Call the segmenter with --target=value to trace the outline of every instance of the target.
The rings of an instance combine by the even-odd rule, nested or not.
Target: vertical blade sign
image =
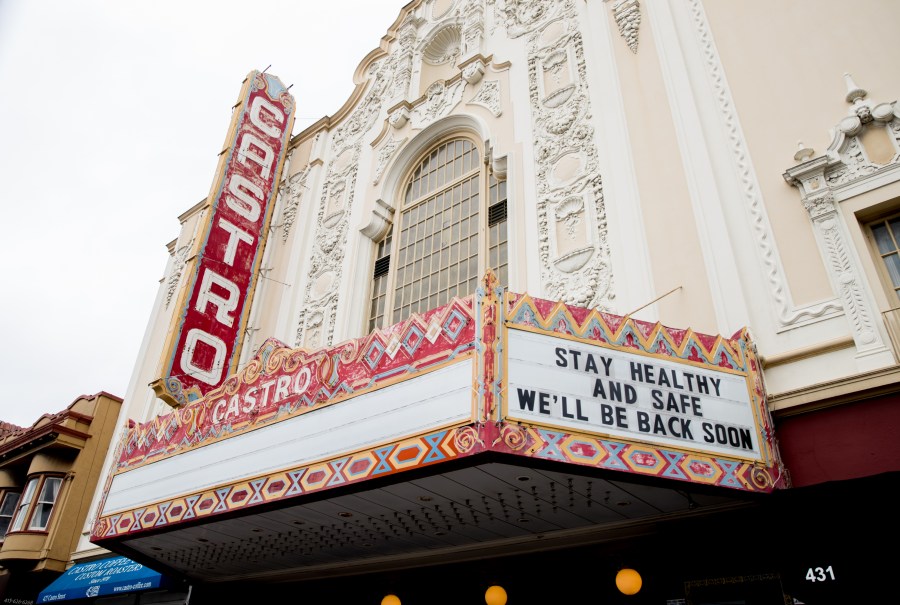
[[[244,81],[239,102],[235,107],[226,143],[210,193],[210,207],[184,271],[185,278],[161,360],[161,377],[151,385],[158,396],[170,405],[178,407],[218,387],[236,367],[273,208],[275,195],[294,120],[294,100],[277,77],[253,70]]]

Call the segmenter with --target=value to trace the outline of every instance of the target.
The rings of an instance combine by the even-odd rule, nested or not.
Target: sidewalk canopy
[[[166,584],[166,578],[159,573],[125,557],[119,556],[74,565],[52,583],[38,595],[37,603],[46,603],[127,593],[157,588]]]

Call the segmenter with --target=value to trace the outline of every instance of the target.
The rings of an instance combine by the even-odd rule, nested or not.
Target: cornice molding
[[[888,367],[839,379],[824,382],[780,393],[768,395],[767,400],[774,419],[791,417],[886,395],[900,394],[900,365],[893,365]]]

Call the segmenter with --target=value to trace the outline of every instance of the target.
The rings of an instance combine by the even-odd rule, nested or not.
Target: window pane
[[[407,230],[403,230],[400,234],[400,243],[401,251],[408,247],[410,244],[411,233]]]
[[[890,252],[896,249],[896,247],[886,226],[883,222],[872,227],[873,234],[880,253],[883,254]]]
[[[892,284],[895,288],[900,287],[900,256],[896,253],[884,257],[884,261],[891,279]]]
[[[46,529],[52,508],[52,504],[37,504],[35,508],[29,528],[31,530],[42,530]]]
[[[10,531],[16,531],[21,530],[24,525],[25,517],[30,504],[33,498],[38,483],[40,479],[36,477],[29,480],[27,484],[23,495],[18,504],[15,516],[11,525]]]
[[[900,242],[900,218],[894,218],[889,221],[891,232],[895,241],[896,242]]]
[[[425,232],[424,223],[419,222],[416,227],[415,241],[419,242],[424,238]]]
[[[40,530],[46,529],[58,494],[62,479],[57,477],[49,477],[45,479],[29,525],[29,529]]]
[[[0,516],[11,517],[14,512],[18,502],[19,494],[18,492],[7,492],[4,496],[2,503],[0,503]]]
[[[6,534],[19,499],[19,492],[6,492],[3,497],[2,503],[0,503],[0,541]]]

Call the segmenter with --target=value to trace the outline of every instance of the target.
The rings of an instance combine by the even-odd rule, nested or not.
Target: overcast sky
[[[167,258],[165,245],[179,234],[178,216],[207,195],[243,78],[252,69],[266,69],[290,86],[298,106],[294,134],[323,116],[335,113],[351,94],[353,73],[362,58],[377,46],[407,0],[243,1],[0,0],[0,285],[0,420],[28,427],[44,413],[62,411],[80,395],[104,391],[124,397]]]

